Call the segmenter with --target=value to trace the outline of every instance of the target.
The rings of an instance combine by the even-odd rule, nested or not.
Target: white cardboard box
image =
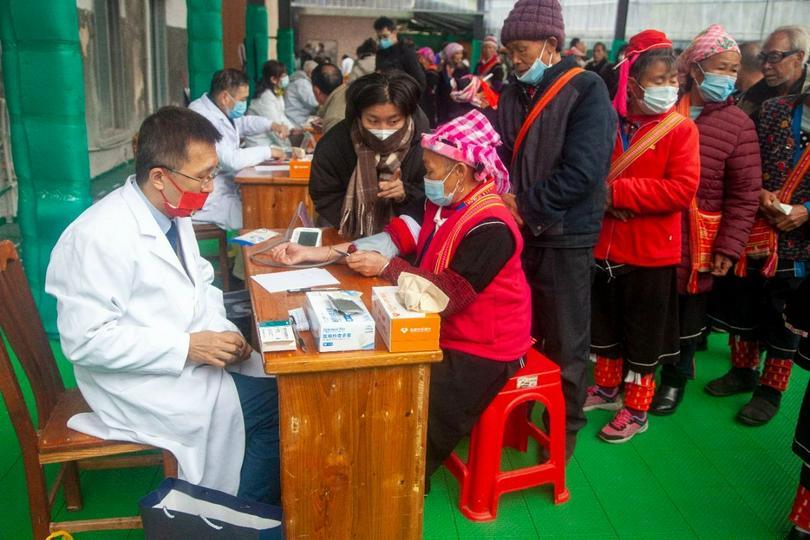
[[[366,308],[358,291],[330,291],[328,292],[306,292],[306,312],[315,341],[320,352],[331,352],[361,350],[373,350],[375,345],[375,325],[374,320]],[[330,301],[330,296],[341,297],[354,300],[363,310],[361,314],[348,315],[340,312],[333,307]]]

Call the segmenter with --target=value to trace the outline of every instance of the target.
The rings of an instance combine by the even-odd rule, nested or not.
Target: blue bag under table
[[[139,501],[139,508],[146,540],[176,540],[180,539],[211,540],[279,540],[283,538],[282,529],[283,525],[282,512],[279,507],[245,500],[216,490],[202,487],[174,478],[167,478],[153,491]]]

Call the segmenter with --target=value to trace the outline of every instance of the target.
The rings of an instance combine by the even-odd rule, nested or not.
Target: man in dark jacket
[[[586,422],[582,408],[586,395],[586,374],[590,343],[590,292],[592,252],[600,231],[605,204],[605,184],[616,134],[617,117],[612,107],[605,84],[597,74],[588,71],[578,74],[551,100],[529,129],[521,147],[515,151],[516,138],[532,107],[559,77],[577,65],[575,57],[561,58],[560,52],[564,37],[564,27],[559,0],[518,0],[503,25],[501,38],[510,52],[518,79],[505,87],[501,95],[498,110],[498,129],[503,140],[502,157],[510,166],[512,193],[503,197],[524,230],[524,266],[532,291],[533,317],[533,335],[542,351],[561,366],[567,418],[566,450],[569,457],[573,452],[577,433]]]
[[[810,53],[810,37],[805,29],[799,26],[785,26],[776,29],[768,36],[758,56],[764,78],[743,93],[737,105],[759,126],[759,111],[763,102],[772,98],[801,93],[807,74],[806,64]]]
[[[389,69],[398,69],[412,76],[417,82],[423,91],[426,84],[425,74],[417,59],[415,51],[404,43],[398,40],[395,21],[387,17],[381,17],[374,21],[374,27],[378,40],[378,47],[376,59],[376,71],[383,71]]]

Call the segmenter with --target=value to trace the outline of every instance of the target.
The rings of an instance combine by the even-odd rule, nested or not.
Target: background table
[[[258,172],[255,167],[249,167],[239,172],[235,178],[235,182],[240,186],[243,210],[243,225],[244,229],[265,228],[287,228],[300,202],[304,202],[310,216],[314,216],[314,206],[309,196],[308,188],[309,178],[291,178],[288,172],[281,171],[269,172]]]
[[[310,331],[302,334],[309,352],[291,351],[264,354],[265,372],[278,375],[281,439],[281,479],[286,538],[331,539],[367,538],[421,539],[423,520],[424,478],[430,363],[442,360],[441,351],[409,353],[389,353],[377,332],[375,350],[318,354]],[[256,320],[287,319],[289,309],[304,305],[306,295],[298,293],[268,293],[252,280],[248,279]],[[381,279],[360,277],[343,265],[331,265],[328,269],[341,283],[342,288],[362,291],[364,303],[370,308],[371,287],[390,284]],[[255,264],[249,257],[263,246],[245,248],[247,276],[280,270]],[[324,244],[339,241],[334,229],[324,232]]]

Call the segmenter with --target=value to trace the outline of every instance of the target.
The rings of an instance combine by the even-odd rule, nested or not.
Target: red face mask
[[[169,179],[174,186],[181,194],[181,196],[177,206],[172,205],[166,198],[162,190],[160,192],[164,202],[164,209],[167,215],[172,218],[181,217],[189,217],[195,212],[203,208],[209,194],[208,192],[191,192],[182,190],[169,176]]]

